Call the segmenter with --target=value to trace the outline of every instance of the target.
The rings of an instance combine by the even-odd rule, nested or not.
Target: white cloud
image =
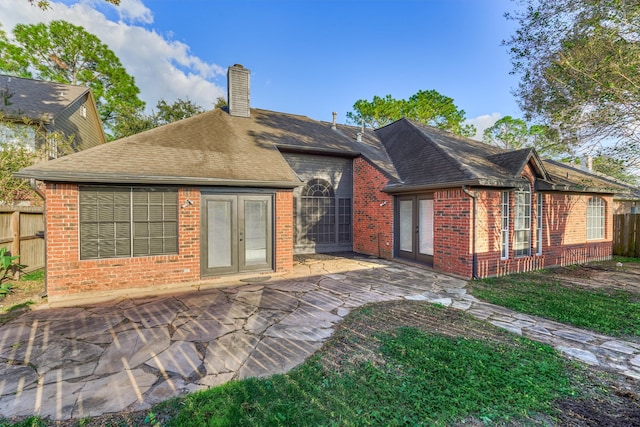
[[[502,118],[502,114],[497,112],[493,112],[495,113],[480,116],[470,119],[466,120],[466,123],[474,125],[476,129],[476,134],[472,138],[479,141],[482,141],[484,130],[490,127],[498,120]]]
[[[56,2],[51,3],[52,7],[44,12],[31,5],[25,0],[17,0],[10,2],[0,2],[0,12],[2,28],[8,35],[17,23],[29,24],[62,19],[79,26],[94,34],[116,54],[141,91],[140,98],[147,103],[147,112],[155,107],[158,100],[163,99],[171,103],[179,98],[188,99],[207,109],[211,109],[217,98],[225,95],[225,89],[209,80],[225,74],[225,69],[216,64],[209,63],[190,53],[189,45],[169,39],[150,29],[123,21],[149,23],[153,21],[152,12],[139,0],[122,0],[118,10],[121,19],[118,23],[108,19],[94,7],[94,3],[90,1],[83,1],[68,5]]]
[[[119,6],[115,7],[119,15],[121,20],[132,22],[139,22],[149,24],[153,22],[153,15],[150,9],[145,6],[140,0],[121,0]]]

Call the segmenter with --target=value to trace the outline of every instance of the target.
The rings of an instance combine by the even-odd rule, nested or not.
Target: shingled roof
[[[387,191],[412,191],[422,188],[436,188],[448,186],[471,185],[505,187],[521,187],[523,182],[520,176],[525,165],[533,158],[534,163],[539,161],[533,152],[524,151],[518,152],[508,151],[450,133],[406,119],[402,119],[375,131],[399,173],[400,183],[388,185]],[[540,179],[546,179],[546,174],[543,167],[539,165],[536,168]]]
[[[4,98],[0,104],[0,110],[6,117],[20,119],[25,117],[34,120],[41,120],[47,123],[51,122],[55,117],[76,100],[84,95],[90,90],[86,87],[51,82],[0,75],[0,92]]]
[[[300,185],[300,180],[292,170],[274,145],[274,141],[311,137],[302,133],[291,132],[279,127],[286,121],[282,114],[253,110],[251,118],[234,117],[219,108],[176,122],[58,159],[34,165],[18,172],[16,176],[49,181],[77,182],[170,184],[246,186],[290,188]]]
[[[540,183],[539,190],[558,190],[616,194],[621,196],[626,195],[638,195],[638,189],[633,187],[628,184],[617,181],[612,178],[591,172],[582,170],[566,164],[552,160],[543,160],[545,167],[551,178],[551,182],[545,183]]]

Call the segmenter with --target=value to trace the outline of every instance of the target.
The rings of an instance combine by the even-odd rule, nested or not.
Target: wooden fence
[[[10,251],[12,255],[19,255],[19,263],[25,267],[23,271],[28,272],[45,267],[44,233],[43,209],[40,207],[0,206],[0,248],[5,247]]]
[[[615,255],[640,258],[640,214],[619,214],[614,216],[614,230],[613,253]]]

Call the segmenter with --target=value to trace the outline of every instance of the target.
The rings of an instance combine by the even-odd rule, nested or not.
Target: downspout
[[[476,231],[477,225],[477,201],[478,193],[469,190],[466,185],[462,185],[462,191],[473,199],[473,214],[472,237],[472,278],[477,280],[478,276],[477,271],[477,267],[478,259],[477,261],[476,243],[476,239],[477,235]]]
[[[48,292],[47,281],[47,273],[46,275],[47,267],[47,237],[46,230],[47,226],[46,215],[46,199],[45,194],[38,187],[34,178],[30,178],[30,186],[36,194],[42,198],[43,202],[43,213],[44,235],[44,264],[45,268],[44,281],[44,291],[39,295],[43,298],[47,297]]]

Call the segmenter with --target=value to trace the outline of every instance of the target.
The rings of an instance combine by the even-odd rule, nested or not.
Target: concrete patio
[[[29,312],[0,328],[0,418],[35,415],[56,419],[80,418],[127,410],[140,410],[171,397],[221,384],[233,379],[287,372],[315,352],[332,333],[336,324],[354,308],[372,302],[401,299],[424,300],[460,309],[503,328],[551,344],[569,357],[617,371],[640,380],[640,345],[601,336],[480,302],[465,292],[466,281],[417,267],[358,256],[341,257],[319,255],[300,259],[292,273],[286,276],[229,283],[228,287],[167,296],[120,300],[109,303],[73,308],[47,309]]]

